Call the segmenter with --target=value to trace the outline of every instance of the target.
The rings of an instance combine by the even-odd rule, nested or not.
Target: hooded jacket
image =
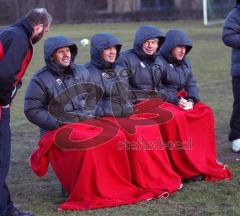
[[[37,72],[35,73],[30,82],[26,91],[25,97],[24,110],[25,114],[29,121],[37,125],[42,129],[41,134],[46,130],[51,130],[59,127],[59,124],[66,122],[76,122],[87,119],[94,114],[94,108],[95,104],[87,101],[87,91],[89,91],[87,84],[89,81],[89,72],[82,66],[75,64],[74,61],[77,54],[77,47],[75,43],[67,37],[59,35],[59,36],[50,37],[44,41],[44,57],[46,65]],[[69,67],[64,67],[57,64],[52,60],[52,55],[60,47],[69,47],[71,52],[71,63]]]
[[[110,116],[121,117],[128,116],[132,114],[133,110],[132,104],[129,99],[128,84],[128,70],[126,70],[114,62],[115,63],[110,63],[103,60],[102,55],[103,51],[108,48],[115,46],[117,50],[117,58],[121,49],[121,45],[120,41],[116,37],[111,34],[107,33],[101,33],[93,36],[91,40],[91,62],[86,63],[85,67],[87,68],[90,73],[91,78],[96,86],[100,87],[102,91],[102,96],[97,106],[96,116]]]
[[[24,17],[16,23],[10,26],[1,29],[0,32],[0,105],[7,105],[11,103],[16,89],[20,88],[21,84],[21,80],[29,64],[32,57],[33,49],[30,40],[33,30],[31,26]]]
[[[225,45],[230,47],[232,48],[231,59],[231,75],[234,76],[240,76],[240,42],[239,44],[240,38],[240,4],[237,4],[235,7],[227,16],[224,23],[222,35],[222,39]]]
[[[156,60],[156,62],[159,66],[161,85],[158,86],[158,90],[163,97],[169,102],[177,104],[180,98],[176,94],[182,90],[184,90],[188,93],[186,99],[192,99],[196,104],[199,100],[198,89],[196,85],[196,82],[193,76],[192,69],[190,62],[186,57],[192,48],[192,42],[186,33],[179,29],[174,29],[167,32],[165,41],[160,50],[160,56]],[[186,47],[186,53],[183,59],[180,61],[174,58],[171,53],[173,48],[183,45],[187,46]]]
[[[155,38],[159,39],[159,49],[165,38],[164,34],[160,30],[154,26],[150,25],[142,25],[136,32],[134,41],[133,48],[126,51],[122,52],[118,61],[123,67],[127,68],[132,72],[129,79],[130,85],[132,89],[137,90],[156,90],[156,84],[160,81],[156,79],[157,75],[156,77],[155,73],[159,73],[155,64],[155,59],[158,54],[153,55],[149,55],[145,54],[142,48],[142,44],[147,40]]]

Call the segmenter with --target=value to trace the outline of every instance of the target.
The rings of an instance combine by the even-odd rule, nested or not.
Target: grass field
[[[232,153],[227,138],[229,117],[230,117],[232,103],[231,82],[229,69],[230,65],[230,49],[224,46],[221,41],[221,26],[204,27],[200,21],[180,21],[176,22],[158,22],[150,23],[159,27],[164,32],[172,28],[180,28],[188,32],[193,41],[193,48],[190,54],[195,75],[198,80],[202,101],[210,105],[215,110],[218,158],[228,164],[234,173],[234,177],[232,181],[224,181],[212,183],[206,182],[198,182],[186,184],[182,190],[174,194],[167,199],[161,199],[148,202],[142,202],[134,205],[124,206],[113,208],[81,212],[58,212],[57,207],[65,199],[60,196],[60,185],[51,169],[47,176],[40,178],[33,175],[28,164],[28,159],[33,149],[37,146],[38,134],[38,129],[27,121],[23,113],[23,96],[28,82],[34,71],[35,71],[43,65],[43,56],[42,41],[36,45],[33,59],[23,80],[23,86],[14,102],[12,112],[12,132],[13,134],[11,168],[8,180],[13,199],[19,208],[34,211],[37,216],[52,216],[97,215],[205,215],[240,215],[240,192],[239,188],[240,180],[240,168],[238,158],[240,158],[240,154]],[[112,23],[108,24],[92,24],[70,25],[54,25],[48,35],[63,34],[72,38],[78,43],[81,38],[89,38],[94,34],[100,32],[110,32],[119,37],[123,43],[123,50],[132,47],[132,42],[135,31],[142,23]],[[89,59],[89,47],[79,47],[77,63],[83,63]]]

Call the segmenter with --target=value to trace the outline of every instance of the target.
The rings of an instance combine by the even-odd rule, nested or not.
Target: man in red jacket
[[[21,85],[21,80],[31,60],[33,51],[32,45],[39,41],[43,36],[45,32],[48,32],[51,24],[52,18],[46,9],[42,8],[37,8],[29,11],[25,16],[21,18],[14,24],[0,29],[0,216],[32,216],[35,214],[28,212],[21,212],[14,206],[11,200],[9,191],[6,182],[6,178],[9,170],[11,146],[10,117],[10,108],[12,100],[16,94],[17,90]]]

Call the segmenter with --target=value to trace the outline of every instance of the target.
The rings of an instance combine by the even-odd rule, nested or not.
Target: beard
[[[44,34],[44,30],[45,31],[43,27],[43,30],[37,35],[32,38],[32,44],[36,44],[37,42],[41,40]]]

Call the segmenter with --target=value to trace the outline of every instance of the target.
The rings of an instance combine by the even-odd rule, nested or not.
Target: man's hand
[[[194,106],[193,101],[187,101],[186,99],[182,98],[181,98],[178,103],[178,106],[185,110],[193,109],[193,104]]]

